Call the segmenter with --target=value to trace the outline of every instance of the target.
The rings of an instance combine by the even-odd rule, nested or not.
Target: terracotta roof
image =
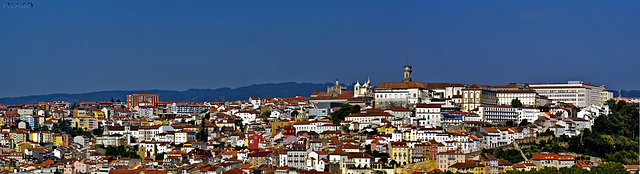
[[[374,158],[374,157],[366,153],[362,152],[347,152],[348,159],[349,158]]]
[[[426,104],[420,103],[416,105],[416,108],[440,108],[441,106],[441,104]]]
[[[408,109],[403,107],[390,107],[385,110],[398,111],[412,111]]]
[[[483,129],[488,132],[494,133],[498,133],[501,131],[499,131],[494,128],[488,128],[484,127],[481,129]]]
[[[380,85],[376,88],[379,89],[400,89],[415,88],[419,88],[426,89],[427,87],[427,85],[423,83],[417,82],[382,82],[384,83],[380,83]]]

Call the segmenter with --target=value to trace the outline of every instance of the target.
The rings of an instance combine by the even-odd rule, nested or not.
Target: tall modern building
[[[137,106],[155,106],[155,105],[159,100],[159,96],[154,94],[131,94],[127,96],[127,104],[128,108],[133,108]]]
[[[613,95],[612,92],[607,91],[604,85],[598,86],[582,82],[583,81],[568,81],[568,83],[556,83],[534,84],[529,84],[529,88],[536,91],[540,96],[546,96],[549,100],[567,103],[570,103],[578,107],[582,108],[593,105],[602,106],[604,102],[612,98]]]

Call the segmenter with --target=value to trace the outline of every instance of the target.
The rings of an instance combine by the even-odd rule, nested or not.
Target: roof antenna
[[[406,58],[406,62],[404,63],[406,63],[405,66],[409,66],[408,61],[408,55]]]

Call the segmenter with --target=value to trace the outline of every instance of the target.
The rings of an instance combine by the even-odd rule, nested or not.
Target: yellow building
[[[393,134],[391,133],[395,132],[396,128],[395,126],[388,124],[384,126],[382,126],[377,128],[377,131],[380,133],[389,134]]]
[[[457,163],[465,163],[465,155],[459,151],[457,150],[450,150],[452,151],[442,152],[438,153],[437,157],[438,169],[443,170],[441,171],[446,171],[450,168],[449,167]]]
[[[57,133],[54,133],[52,136],[53,142],[55,147],[56,146],[64,146],[63,136]]]
[[[154,120],[153,123],[154,121],[154,125],[169,125],[171,121],[169,120]]]
[[[105,113],[101,111],[93,111],[93,115],[98,119],[106,118],[105,117]]]
[[[484,174],[485,172],[485,167],[481,162],[477,162],[470,160],[465,161],[467,162],[460,163],[456,163],[452,165],[448,168],[448,171],[450,171],[454,173],[461,173],[480,174]]]
[[[391,160],[396,161],[398,165],[406,165],[412,162],[409,160],[411,159],[408,146],[407,146],[406,142],[389,142],[389,152],[391,159]]]
[[[140,126],[150,126],[150,122],[145,119],[140,119]]]
[[[0,117],[0,127],[4,127],[6,123],[5,120],[5,118],[1,116]]]
[[[497,92],[490,89],[486,86],[474,84],[465,89],[462,89],[463,93],[462,98],[461,111],[467,111],[472,110],[481,106],[482,105],[497,105],[498,103]]]
[[[39,143],[53,143],[52,136],[51,132],[47,131],[33,131],[31,132],[30,133],[30,141],[36,142]]]
[[[87,123],[87,118],[85,117],[76,117],[74,121],[76,124],[75,123],[76,128],[81,129],[79,128],[84,128],[86,129],[88,124]]]
[[[286,126],[292,125],[292,122],[284,121],[274,121],[272,122],[271,123],[271,129],[272,135],[274,135],[278,133],[277,130]],[[223,127],[221,125],[215,124],[219,127]]]
[[[26,141],[24,142],[17,143],[16,149],[19,153],[20,152],[24,153],[27,148],[38,148],[39,146],[39,144]]]
[[[79,109],[77,108],[73,110],[73,117],[82,117],[87,116],[87,110],[83,109]]]

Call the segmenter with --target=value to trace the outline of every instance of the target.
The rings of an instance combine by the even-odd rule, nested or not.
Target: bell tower
[[[408,66],[404,66],[404,78],[402,82],[412,82],[412,79],[411,75],[412,71],[412,67],[407,65]]]

